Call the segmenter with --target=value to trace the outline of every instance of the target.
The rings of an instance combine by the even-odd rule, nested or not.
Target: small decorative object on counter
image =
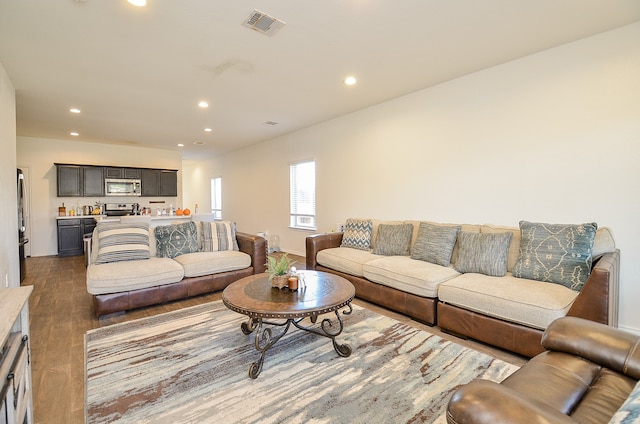
[[[290,259],[286,253],[277,258],[275,255],[269,256],[266,265],[266,271],[269,275],[269,279],[271,282],[272,287],[276,287],[280,289],[288,287],[289,283],[288,279],[289,277],[289,270],[295,261]]]
[[[66,208],[64,204],[64,202],[61,207],[58,208],[58,216],[66,216]]]

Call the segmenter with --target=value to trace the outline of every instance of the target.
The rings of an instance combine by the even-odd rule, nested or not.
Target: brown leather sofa
[[[640,337],[605,325],[573,317],[565,317],[555,321],[547,328],[542,339],[542,343],[546,351],[533,358],[520,369],[499,384],[484,380],[475,380],[454,392],[448,406],[447,421],[452,424],[473,423],[479,424],[520,423],[585,423],[602,424],[608,422],[629,396],[640,378]]]
[[[266,240],[259,236],[245,233],[237,232],[236,237],[240,251],[248,254],[251,258],[251,265],[243,269],[188,278],[184,278],[179,282],[141,289],[115,293],[93,295],[94,310],[97,317],[116,312],[120,312],[186,298],[198,295],[222,290],[227,286],[241,278],[251,275],[265,272],[266,254]]]
[[[353,275],[323,266],[317,262],[317,255],[320,250],[339,247],[342,241],[343,232],[310,235],[306,239],[306,269],[324,271],[344,277],[354,284],[357,297],[406,315],[429,325],[438,325],[442,330],[463,338],[471,338],[528,357],[533,357],[544,350],[540,342],[543,330],[503,319],[500,319],[440,301],[437,297],[425,297],[373,282],[363,277]],[[591,273],[583,288],[568,311],[566,316],[574,316],[615,326],[617,317],[617,288],[620,263],[620,251],[616,249],[601,256],[594,261]]]

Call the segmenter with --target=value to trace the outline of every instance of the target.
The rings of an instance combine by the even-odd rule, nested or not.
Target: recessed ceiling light
[[[135,6],[140,7],[146,6],[146,0],[127,0],[130,4]]]
[[[69,110],[71,113],[78,114],[82,111],[81,110],[77,108],[70,108]]]
[[[206,144],[202,141],[194,141],[193,144],[196,145],[203,145]]]
[[[182,143],[177,144],[178,147],[184,147],[184,144]]]
[[[205,128],[204,131],[207,132],[212,132],[212,128]]]
[[[73,136],[79,136],[79,133],[77,132],[70,132],[70,135]]]
[[[344,84],[349,86],[354,85],[355,85],[357,81],[355,77],[353,76],[349,76],[345,78],[344,83]]]
[[[199,107],[202,108],[206,108],[210,105],[205,101],[200,101],[198,104]]]

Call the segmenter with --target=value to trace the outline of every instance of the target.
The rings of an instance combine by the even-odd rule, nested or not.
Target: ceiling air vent
[[[255,9],[244,22],[243,25],[248,27],[256,31],[271,36],[281,28],[286,23],[266,14]]]

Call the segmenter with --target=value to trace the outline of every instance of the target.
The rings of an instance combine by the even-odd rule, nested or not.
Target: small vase
[[[281,275],[279,276],[273,276],[271,280],[271,283],[272,287],[278,287],[276,288],[281,289],[284,287],[288,287],[288,280],[289,276],[287,275]]]

